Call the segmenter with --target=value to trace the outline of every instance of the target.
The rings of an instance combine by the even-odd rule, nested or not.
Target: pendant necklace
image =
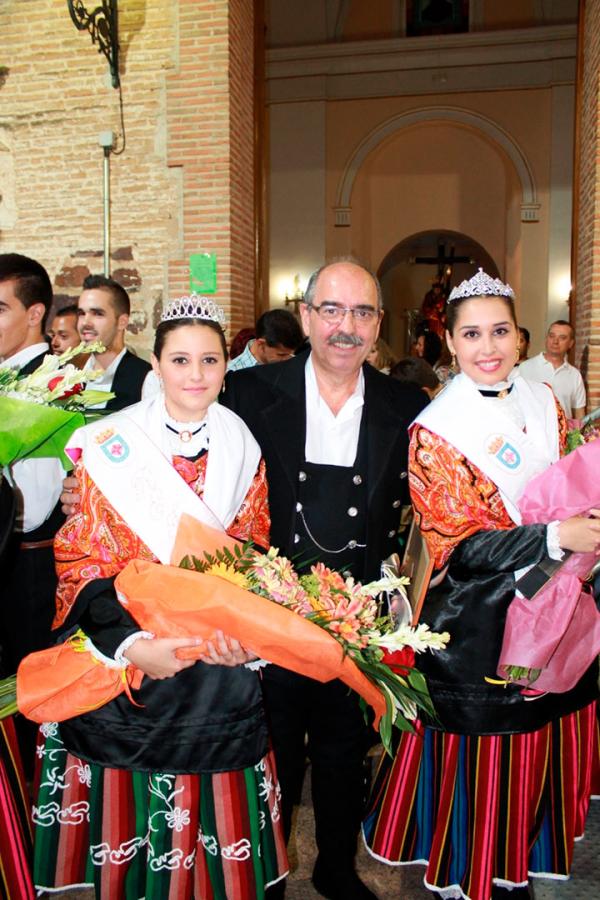
[[[203,422],[197,429],[193,431],[186,429],[179,431],[166,422],[167,429],[177,435],[180,440],[184,443],[189,443],[193,437],[199,433],[205,426],[207,422]]]
[[[512,390],[514,385],[512,383],[509,387],[498,390],[485,390],[480,388],[478,389],[481,396],[486,397],[492,397],[500,399],[504,399],[506,397],[510,394]]]

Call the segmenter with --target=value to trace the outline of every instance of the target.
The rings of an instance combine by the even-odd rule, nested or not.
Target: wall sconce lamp
[[[70,16],[77,29],[83,31],[87,30],[91,36],[93,44],[98,44],[98,52],[102,53],[108,61],[112,84],[115,89],[120,86],[119,75],[118,18],[117,0],[103,0],[93,11],[89,13],[83,0],[67,0]]]
[[[294,314],[298,315],[298,309],[299,305],[304,299],[304,293],[300,285],[300,277],[299,273],[296,273],[293,278],[293,284],[291,296],[288,293],[287,288],[284,301],[286,306],[293,304],[294,306]]]

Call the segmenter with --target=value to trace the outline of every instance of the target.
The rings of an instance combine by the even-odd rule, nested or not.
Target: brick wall
[[[183,186],[182,227],[183,240],[179,256],[170,260],[169,283],[175,293],[188,289],[187,269],[189,254],[195,252],[213,252],[217,254],[219,292],[216,298],[225,300],[231,312],[231,334],[254,321],[254,276],[253,79],[253,25],[252,4],[246,0],[181,0],[179,7],[178,65],[175,73],[169,75],[167,82],[168,162],[170,167],[180,167]]]
[[[254,320],[253,114],[251,101],[253,78],[252,0],[129,0],[118,7],[126,146],[123,154],[111,156],[111,273],[131,291],[134,311],[129,342],[139,350],[148,350],[162,299],[189,290],[188,261],[191,252],[216,252],[218,269],[218,301],[233,311],[232,330]],[[60,303],[76,295],[86,273],[103,271],[102,154],[97,134],[110,129],[119,135],[117,149],[122,146],[118,91],[109,86],[106,61],[93,46],[89,34],[75,30],[65,0],[2,0],[0,14],[0,252],[17,251],[36,257],[49,269]]]
[[[253,4],[249,4],[244,0],[230,0],[229,7],[230,107],[229,125],[230,131],[231,251],[231,316],[233,333],[242,327],[254,325],[256,255],[255,250],[255,216],[256,212],[254,156],[255,125],[254,120],[254,77],[248,77],[254,74],[254,37]]]
[[[576,364],[582,368],[588,392],[588,411],[600,406],[600,137],[599,133],[600,107],[599,89],[600,69],[600,0],[585,0],[582,17],[580,81],[578,87],[578,145],[576,149],[579,174],[577,189],[578,212],[576,226],[576,303],[574,313],[576,333]]]

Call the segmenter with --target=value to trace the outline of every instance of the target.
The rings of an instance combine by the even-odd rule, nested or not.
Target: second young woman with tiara
[[[420,618],[436,631],[448,631],[452,637],[446,651],[420,657],[418,667],[425,673],[439,721],[419,728],[416,734],[402,734],[394,761],[382,761],[364,827],[366,843],[375,857],[392,864],[419,863],[426,865],[425,885],[438,896],[476,900],[527,897],[529,876],[568,877],[575,839],[582,834],[591,791],[592,770],[599,757],[596,715],[597,665],[593,665],[571,692],[527,698],[519,686],[492,684],[485,677],[496,675],[507,609],[515,593],[515,573],[548,557],[559,559],[565,550],[598,552],[600,545],[600,510],[590,510],[590,515],[542,525],[522,526],[517,504],[527,482],[557,460],[564,449],[567,422],[549,386],[527,382],[514,370],[518,339],[512,288],[480,271],[451,292],[447,308],[447,341],[460,366],[460,372],[418,417],[412,427],[409,455],[410,488],[416,519],[436,569]]]

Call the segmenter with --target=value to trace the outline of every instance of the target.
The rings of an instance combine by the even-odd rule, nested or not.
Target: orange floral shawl
[[[55,617],[53,627],[59,627],[66,619],[80,591],[91,580],[114,576],[124,569],[128,562],[134,558],[157,562],[151,551],[131,529],[94,483],[82,463],[78,463],[74,473],[78,480],[81,498],[79,510],[68,519],[56,535],[54,547],[58,577]],[[259,467],[242,506],[228,530],[229,535],[242,541],[251,540],[263,547],[269,547],[270,519],[268,505],[268,492],[264,461],[260,461]],[[195,462],[175,456],[172,464],[191,488],[201,496],[203,491],[208,455],[204,454]]]

